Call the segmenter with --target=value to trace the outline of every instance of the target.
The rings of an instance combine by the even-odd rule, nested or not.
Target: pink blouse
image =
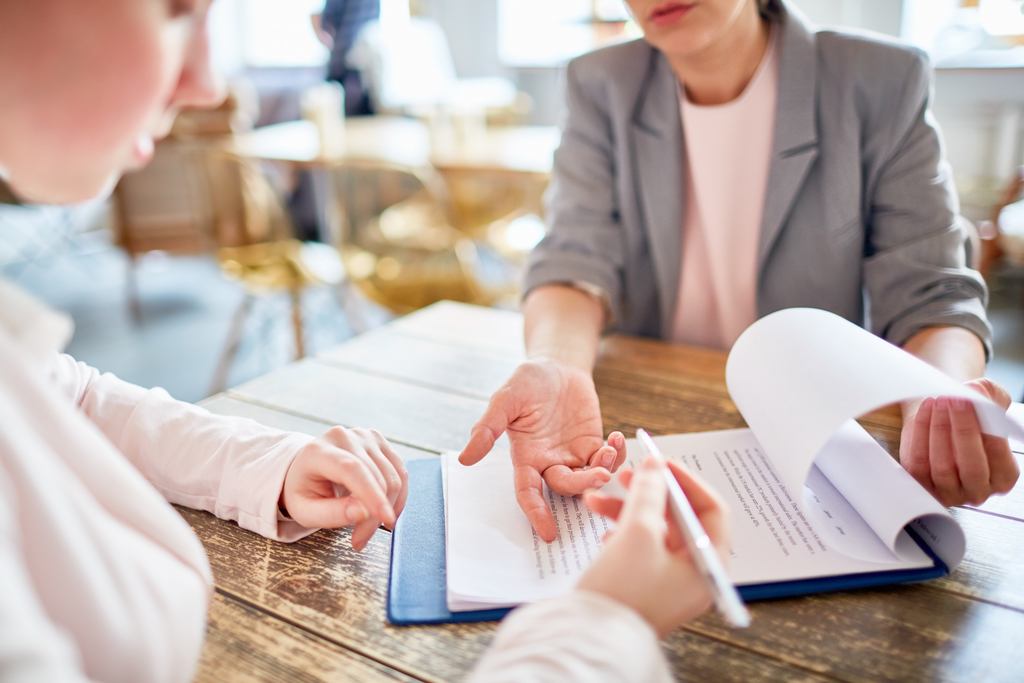
[[[672,341],[724,349],[729,348],[744,329],[756,320],[757,249],[773,138],[778,70],[775,42],[773,35],[757,72],[737,99],[722,105],[702,106],[691,103],[681,88],[680,102],[688,168],[679,287]]]

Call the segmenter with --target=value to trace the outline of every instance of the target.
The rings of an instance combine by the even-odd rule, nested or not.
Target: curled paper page
[[[808,499],[828,481],[852,504],[885,545],[874,558],[861,551],[862,559],[883,561],[882,555],[901,557],[913,551],[902,531],[907,525],[927,541],[947,566],[954,567],[963,559],[965,544],[963,533],[944,508],[918,484],[853,420],[857,417],[887,405],[917,398],[944,396],[968,399],[974,406],[983,432],[994,436],[1024,439],[1024,430],[998,406],[924,362],[834,314],[817,309],[797,308],[775,312],[755,322],[737,340],[727,360],[726,380],[732,399],[770,457],[789,491],[804,491],[803,510],[830,546],[842,548],[842,539],[835,537],[819,506],[808,505]],[[815,477],[811,467],[823,474],[823,480]]]

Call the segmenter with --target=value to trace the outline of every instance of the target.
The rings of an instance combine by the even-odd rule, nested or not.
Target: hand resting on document
[[[470,439],[458,458],[463,465],[472,465],[483,459],[503,433],[508,433],[514,469],[514,482],[517,501],[539,536],[547,542],[554,541],[556,533],[555,520],[543,496],[544,481],[555,492],[564,495],[577,495],[588,489],[597,488],[610,481],[611,475],[626,459],[625,437],[619,432],[613,432],[606,441],[602,438],[603,426],[597,394],[589,372],[563,363],[543,359],[523,362],[504,385],[492,397],[485,413],[473,427]]]

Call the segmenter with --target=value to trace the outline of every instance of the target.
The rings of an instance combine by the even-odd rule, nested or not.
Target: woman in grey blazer
[[[758,223],[751,232],[749,269],[735,276],[750,278],[751,319],[794,305],[826,309],[857,323],[1008,406],[1009,396],[983,376],[992,334],[984,313],[987,294],[983,279],[966,265],[965,235],[949,170],[929,108],[930,70],[924,53],[880,38],[811,29],[783,0],[627,0],[645,38],[574,59],[567,69],[567,114],[549,196],[550,235],[536,248],[528,266],[524,306],[528,359],[493,397],[461,456],[466,464],[483,459],[500,433],[510,433],[519,502],[542,538],[554,538],[554,522],[540,492],[542,479],[558,492],[574,493],[603,484],[624,459],[624,437],[615,432],[605,441],[591,373],[600,334],[606,329],[670,339],[679,327],[677,307],[685,249],[683,227],[695,182],[709,169],[688,167],[685,104],[720,105],[738,100],[771,56],[774,69],[771,141],[764,140],[766,178]],[[970,404],[939,398],[905,405],[900,459],[908,471],[946,505],[983,501],[992,493],[1009,491],[1019,474],[1006,442],[982,435]],[[747,195],[734,201],[760,201]]]

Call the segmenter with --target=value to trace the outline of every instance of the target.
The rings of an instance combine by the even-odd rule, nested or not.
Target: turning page
[[[755,322],[738,338],[727,360],[726,381],[731,397],[777,469],[786,490],[802,492],[800,504],[830,546],[843,547],[844,539],[809,501],[819,493],[811,479],[812,465],[851,503],[895,557],[914,550],[900,534],[911,523],[950,568],[963,558],[965,543],[963,533],[941,505],[922,488],[852,419],[889,404],[930,396],[952,396],[972,401],[983,431],[994,436],[1024,438],[1024,431],[999,406],[915,357],[834,314],[816,309],[794,308],[773,313]],[[862,558],[882,561],[886,557],[872,554]]]

